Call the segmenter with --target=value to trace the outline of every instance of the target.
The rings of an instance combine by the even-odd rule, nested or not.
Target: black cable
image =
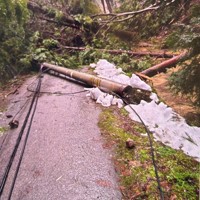
[[[33,118],[35,113],[38,100],[38,95],[40,94],[41,82],[41,75],[40,73],[39,79],[36,90],[30,91],[35,93],[32,99],[30,107],[23,124],[15,145],[14,149],[12,153],[8,164],[5,170],[5,172],[3,178],[1,182],[0,191],[0,198],[2,194],[7,180],[8,176],[10,170],[15,157],[17,151],[25,129],[27,123],[31,112],[32,108],[34,109],[31,117],[30,122],[25,138],[23,146],[21,152],[19,160],[17,166],[14,176],[9,195],[8,199],[10,200],[12,195],[17,177],[20,167],[23,157],[23,156],[26,146],[32,123]],[[68,93],[62,93],[56,92],[53,94],[67,95],[80,93],[84,92],[88,92],[84,90],[81,91]],[[22,108],[17,113],[15,116],[24,108],[27,103],[27,101],[26,101]],[[46,93],[51,93],[49,92],[43,92]],[[31,82],[31,84],[29,86],[33,84]],[[36,103],[35,101],[36,99]],[[35,106],[34,104],[35,102]]]
[[[15,146],[13,150],[8,163],[5,170],[4,175],[1,181],[0,190],[0,198],[2,194],[4,189],[7,178],[12,165],[14,159],[17,151],[23,134],[27,123],[32,109],[34,103],[37,95],[37,93],[34,93],[30,106],[28,112],[26,116],[23,124],[18,137],[16,141]]]
[[[0,153],[1,151],[1,150],[3,147],[5,141],[8,135],[9,134],[5,134],[5,135],[1,143],[0,148]]]
[[[38,93],[43,94],[50,94],[55,95],[53,94],[57,95],[61,95],[59,96],[64,95],[72,95],[82,93],[87,92],[87,90],[79,90],[81,91],[71,92],[66,93],[62,92],[57,92],[41,91]],[[36,90],[30,88],[34,82],[34,80],[32,83],[28,85],[27,90],[30,92],[36,92]],[[78,81],[70,79],[68,78],[70,77],[66,78],[66,80],[76,82],[80,84]],[[50,71],[50,69],[48,68],[44,70],[42,70],[42,74],[43,73]],[[85,86],[89,86],[87,85],[83,83],[80,83],[82,84],[84,84]],[[63,76],[66,77],[68,76]]]
[[[55,92],[41,91],[38,93],[43,94],[50,94],[55,95],[53,94],[57,95],[61,95],[59,96],[64,95],[72,95],[82,93],[87,92],[87,90],[79,90],[81,91],[73,92],[66,93],[60,92]],[[27,90],[30,92],[35,92],[35,90],[29,89],[27,86]]]
[[[38,101],[39,93],[41,86],[41,78],[40,76],[38,83],[37,88],[35,93],[36,95],[35,105],[34,106],[32,115],[30,120],[28,129],[26,135],[22,149],[21,153],[17,166],[14,176],[14,177],[11,187],[9,194],[8,200],[10,200],[12,195],[15,184],[17,177],[20,167],[24,153],[28,139],[29,135],[30,135],[30,131],[32,124],[36,109]]]
[[[26,107],[28,103],[29,99],[26,99],[25,103],[24,103],[14,116],[13,115],[12,120],[14,120],[19,113],[25,108],[26,108]]]
[[[147,133],[149,141],[151,152],[152,162],[154,167],[154,171],[156,176],[157,186],[159,191],[160,197],[161,200],[164,200],[164,194],[161,186],[159,174],[158,176],[158,168],[156,163],[155,154],[154,155],[155,149],[154,151],[152,139],[150,135],[151,134],[149,130],[140,116],[132,106],[123,98],[115,93],[112,93],[116,96],[122,100],[125,104],[126,105],[128,105],[136,115],[139,119],[143,125],[145,129],[145,130]]]

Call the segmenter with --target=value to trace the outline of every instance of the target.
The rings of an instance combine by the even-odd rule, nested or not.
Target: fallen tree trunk
[[[150,101],[151,101],[150,96],[151,92],[149,91],[144,90],[136,88],[133,88],[129,85],[123,84],[109,80],[97,77],[98,76],[91,75],[86,73],[80,72],[70,69],[54,65],[47,63],[43,63],[41,66],[42,69],[47,69],[52,70],[59,73],[67,76],[74,79],[85,83],[91,86],[99,87],[101,89],[108,92],[112,92],[117,94],[121,96],[123,98],[129,103],[140,103],[141,100]]]
[[[56,11],[53,11],[49,12],[49,9],[46,8],[41,6],[34,2],[30,1],[27,4],[27,8],[33,12],[33,13],[42,14],[46,16],[47,17],[52,18],[56,18]],[[60,20],[61,23],[68,23],[64,25],[68,26],[67,25],[73,28],[75,28],[79,29],[80,27],[80,23],[73,18],[72,16],[63,14],[63,15]]]
[[[187,60],[190,54],[190,52],[186,51],[184,52],[183,53],[168,60],[151,67],[145,70],[140,73],[141,74],[151,77],[161,72],[167,71],[165,70],[168,68],[174,67],[177,63],[182,61]]]
[[[94,50],[106,52],[111,54],[116,55],[122,54],[124,53],[129,55],[130,56],[136,56],[140,57],[143,56],[147,56],[161,58],[171,58],[175,56],[175,54],[171,54],[163,52],[164,53],[152,52],[137,52],[125,50],[116,50],[100,49],[92,49]],[[82,51],[89,50],[88,48],[82,47],[78,47],[64,46],[60,46],[61,48],[77,51]]]

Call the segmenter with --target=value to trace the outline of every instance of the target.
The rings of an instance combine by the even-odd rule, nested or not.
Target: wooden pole
[[[151,92],[149,91],[144,90],[136,88],[133,88],[129,85],[124,84],[105,79],[92,75],[86,73],[80,72],[70,69],[47,63],[43,63],[41,66],[42,70],[46,68],[67,76],[74,79],[85,83],[91,86],[99,87],[101,89],[107,92],[112,92],[117,94],[124,98],[130,103],[139,103],[143,99],[147,101],[151,101],[150,96]]]

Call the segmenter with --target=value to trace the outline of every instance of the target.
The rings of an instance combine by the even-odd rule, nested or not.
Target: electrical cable
[[[43,94],[50,94],[55,95],[53,94],[57,95],[61,95],[59,96],[66,95],[72,95],[82,93],[87,92],[89,91],[83,90],[79,90],[81,91],[73,92],[66,93],[60,92],[55,92],[41,91],[38,93]],[[35,90],[32,90],[28,88],[26,89],[31,92],[35,92]]]
[[[11,121],[15,121],[14,120],[19,113],[27,106],[29,99],[27,99],[20,109],[19,109],[15,115],[13,116]],[[1,149],[3,148],[4,143],[8,136],[8,134],[5,134],[5,135],[1,143],[0,147],[0,151],[1,153]]]
[[[39,80],[37,88],[35,93],[36,95],[35,105],[34,106],[32,115],[30,120],[28,129],[26,135],[22,149],[21,153],[17,166],[14,176],[14,177],[11,187],[9,194],[8,200],[10,200],[14,189],[15,184],[17,177],[20,167],[24,153],[28,139],[29,135],[30,135],[30,131],[32,124],[36,109],[38,101],[39,93],[41,86],[41,78],[39,78]]]
[[[0,147],[0,151],[1,153],[1,149],[3,148],[4,143],[7,138],[8,134],[5,134],[5,135],[1,143]]]
[[[17,139],[13,150],[8,163],[5,170],[3,177],[1,181],[0,188],[0,198],[2,194],[5,186],[6,181],[8,177],[8,175],[10,171],[12,164],[16,154],[22,137],[27,123],[35,101],[37,94],[38,93],[34,93],[29,109],[24,121]],[[38,81],[38,86],[40,85],[40,81]]]
[[[143,125],[145,129],[145,130],[147,133],[150,146],[151,153],[152,163],[154,167],[154,171],[156,176],[157,186],[159,191],[160,199],[163,200],[164,200],[164,194],[161,186],[159,174],[158,176],[158,168],[156,162],[154,151],[155,153],[155,151],[153,147],[153,143],[152,139],[150,135],[151,134],[149,130],[140,116],[132,106],[123,98],[117,94],[116,93],[112,93],[116,96],[122,100],[125,104],[126,106],[127,104],[136,115],[139,119]]]
[[[30,120],[28,129],[26,133],[25,139],[23,144],[20,156],[14,176],[10,190],[8,199],[10,200],[11,199],[15,184],[20,167],[24,153],[26,146],[32,123],[33,119],[35,113],[39,95],[41,93],[57,94],[62,95],[71,95],[84,92],[88,92],[84,90],[76,92],[67,93],[53,92],[55,93],[47,92],[40,92],[41,84],[41,73],[39,76],[38,84],[37,85],[36,90],[32,90],[31,92],[35,92],[34,93],[28,112],[26,116],[23,124],[18,137],[14,148],[10,157],[10,159],[6,167],[3,178],[2,179],[0,187],[0,198],[1,198],[7,179],[15,157],[22,138],[27,123],[29,119],[30,114],[32,113],[31,119]],[[28,99],[25,103],[17,113],[16,113],[14,117],[23,109],[28,102]],[[28,88],[26,89],[29,91],[30,91]],[[32,111],[32,107],[33,109],[33,113]],[[32,81],[31,86],[33,83]]]
[[[87,90],[79,90],[81,91],[71,92],[66,93],[62,92],[54,92],[44,91],[40,91],[40,94],[50,94],[55,95],[53,94],[61,96],[64,95],[72,95],[76,94],[83,93],[87,92]],[[29,86],[28,84],[27,90],[30,92],[35,92],[35,90],[30,88],[34,82],[34,80]],[[48,69],[43,70],[42,72],[44,73],[50,71],[50,69],[46,68]],[[68,78],[66,79],[71,81],[72,81],[72,80]],[[78,81],[74,80],[73,81],[74,81],[80,83]]]
[[[27,106],[29,99],[26,99],[25,103],[24,103],[14,116],[13,115],[12,120],[14,120],[19,113]]]

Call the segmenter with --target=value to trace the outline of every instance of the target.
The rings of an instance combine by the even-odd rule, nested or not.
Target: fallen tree
[[[125,50],[116,50],[100,49],[96,49],[90,48],[94,50],[95,50],[109,53],[115,55],[122,54],[124,53],[129,55],[130,56],[136,56],[140,57],[143,56],[147,56],[161,58],[171,58],[175,56],[177,54],[171,54],[163,52],[164,53],[156,52],[137,52]],[[77,51],[84,51],[89,49],[85,47],[77,47],[65,46],[61,46],[61,45],[58,47],[65,49]]]
[[[182,61],[187,60],[190,54],[190,52],[186,51],[185,51],[179,55],[172,58],[168,60],[153,66],[141,72],[140,74],[144,74],[143,75],[151,77],[161,72],[165,72],[167,68],[169,68],[173,67],[178,63]]]
[[[49,11],[50,10],[45,7],[41,7],[43,6],[37,4],[37,3],[30,1],[29,1],[27,5],[27,8],[30,10],[34,13],[45,15],[45,17],[49,17],[47,18],[42,18],[49,21],[50,22],[52,22],[52,20],[48,20],[48,18],[53,19],[51,18],[55,19],[57,15],[56,11],[53,10]],[[58,19],[60,20],[56,22],[59,23],[61,23],[65,25],[66,26],[68,26],[76,29],[80,29],[80,23],[71,16],[66,14],[67,13],[62,13],[62,16]],[[57,21],[53,20],[53,24],[54,23]]]

